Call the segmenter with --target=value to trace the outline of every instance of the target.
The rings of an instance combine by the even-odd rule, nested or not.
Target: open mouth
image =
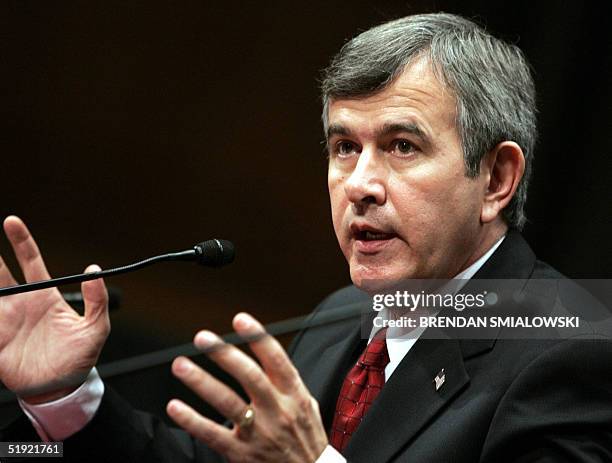
[[[393,243],[398,234],[395,233],[381,230],[375,227],[365,223],[352,223],[350,226],[351,235],[354,241],[355,251],[364,254],[372,255],[380,252],[385,249]]]
[[[390,233],[376,232],[368,230],[361,230],[359,231],[354,231],[353,234],[356,240],[365,241],[375,241],[386,240],[391,239],[397,235]]]

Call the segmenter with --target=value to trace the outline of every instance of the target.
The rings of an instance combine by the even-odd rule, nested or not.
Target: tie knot
[[[370,342],[366,347],[359,360],[363,365],[384,369],[389,362],[389,357],[386,342],[386,334],[387,328],[383,328],[377,332]]]

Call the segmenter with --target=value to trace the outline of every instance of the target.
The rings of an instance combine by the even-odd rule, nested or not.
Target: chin
[[[393,288],[410,277],[404,273],[394,272],[391,269],[383,267],[368,267],[361,265],[354,266],[356,267],[351,266],[351,279],[354,285],[361,290],[371,295],[377,293],[381,293]]]

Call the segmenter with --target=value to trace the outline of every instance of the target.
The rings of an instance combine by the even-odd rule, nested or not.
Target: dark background
[[[320,70],[349,37],[376,24],[407,14],[445,10],[474,18],[494,33],[521,46],[532,63],[538,90],[540,132],[525,235],[541,257],[569,276],[606,278],[612,274],[610,195],[610,48],[602,13],[580,2],[401,1],[385,2],[357,1],[263,2],[151,1],[2,1],[0,140],[1,216],[14,213],[24,218],[39,241],[53,276],[77,273],[94,261],[105,269],[169,250],[181,250],[212,236],[234,240],[237,250],[236,264],[221,270],[208,270],[186,264],[164,264],[107,282],[123,289],[122,309],[113,314],[113,330],[102,362],[188,341],[199,328],[228,332],[232,315],[246,309],[266,323],[309,312],[328,292],[349,283],[348,273],[332,231],[326,187],[326,162],[321,143],[320,110],[317,79]],[[142,406],[165,402],[169,390],[146,388],[125,377],[120,388]],[[0,253],[14,265],[7,241],[0,241]],[[151,383],[153,371],[139,375],[136,382]],[[158,371],[171,385],[167,368]]]

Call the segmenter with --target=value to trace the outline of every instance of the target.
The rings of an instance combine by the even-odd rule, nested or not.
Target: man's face
[[[412,63],[394,83],[381,92],[367,98],[334,100],[330,102],[328,116],[329,120],[328,141],[330,155],[328,181],[334,229],[341,248],[349,264],[352,281],[365,291],[372,291],[407,278],[451,278],[472,263],[479,238],[481,204],[486,188],[481,178],[471,179],[466,176],[461,145],[455,122],[455,99],[434,76],[427,60],[421,59]]]

